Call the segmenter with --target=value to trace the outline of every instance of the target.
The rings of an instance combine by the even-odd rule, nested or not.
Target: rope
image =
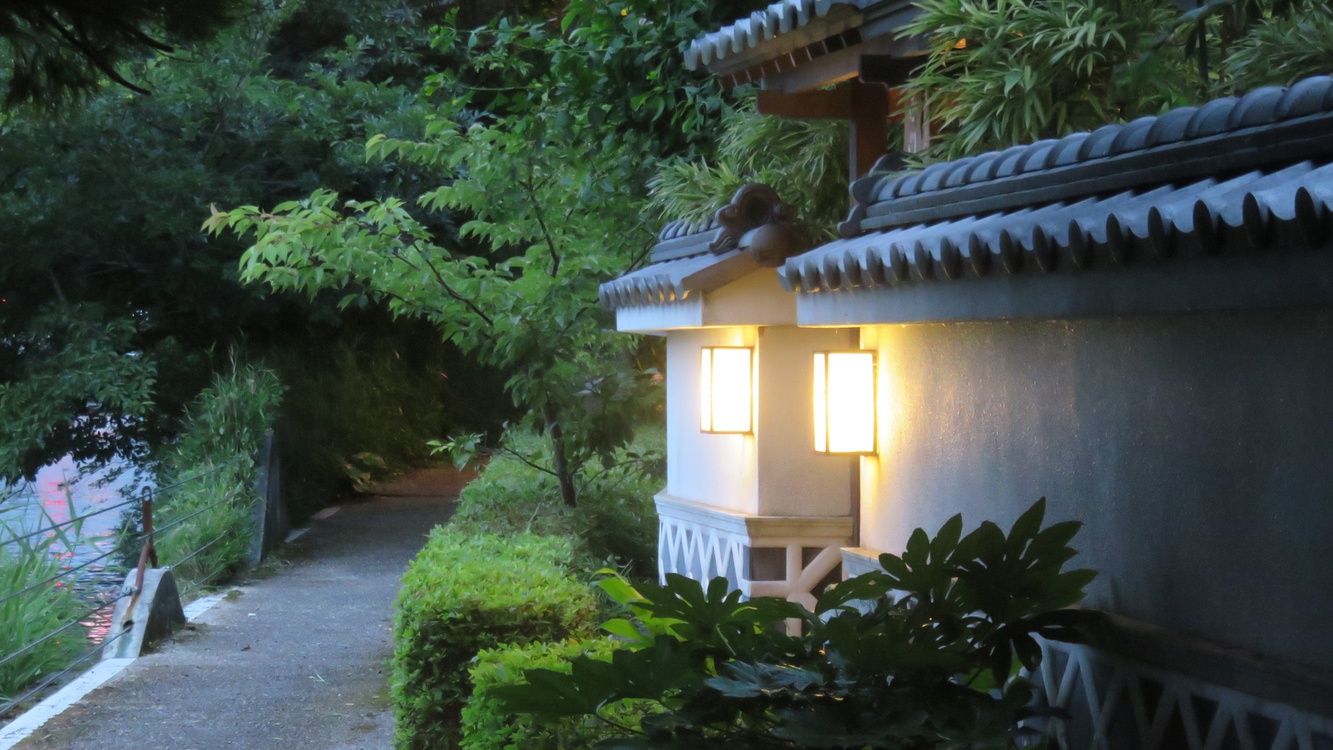
[[[215,538],[197,549],[189,555],[171,564],[173,569],[182,565],[202,552],[225,538],[228,535],[225,533]]]
[[[3,546],[70,526],[89,518],[139,502],[137,499],[133,499],[102,508],[96,511],[56,524],[0,542],[0,546]]]
[[[65,570],[60,573],[33,584],[19,591],[0,598],[0,605],[31,591],[43,585],[54,581],[69,575],[85,568],[116,553],[114,549],[89,560],[77,566]]]
[[[78,666],[102,651],[110,644],[133,631],[131,630],[121,630],[121,632],[105,640],[94,648],[87,651],[63,670],[52,675],[17,698],[12,699],[0,707],[0,715],[7,713],[12,709],[26,700],[44,689],[60,678],[66,676]]]
[[[167,530],[175,527],[207,511],[232,501],[231,497],[220,500],[162,526],[154,528],[154,535],[159,535]],[[147,538],[146,534],[141,533],[138,538],[139,542]]]
[[[123,594],[113,599],[103,603],[79,616],[70,622],[13,652],[0,659],[0,667],[5,664],[75,626],[82,624],[82,621],[87,619],[107,608],[115,605],[121,599],[128,598],[130,594]]]
[[[3,546],[67,527],[91,517],[141,502],[138,498],[133,498],[86,514],[72,519],[11,538],[0,543]],[[242,456],[205,469],[191,476],[166,485],[155,487],[154,492],[159,494],[191,482],[240,462],[246,458]]]
[[[166,485],[159,486],[154,489],[155,493],[159,494],[171,489],[178,487],[240,462],[247,460],[247,456],[239,456],[230,460],[203,470],[190,477],[185,478]]]

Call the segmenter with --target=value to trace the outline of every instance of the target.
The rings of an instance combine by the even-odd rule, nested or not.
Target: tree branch
[[[543,209],[538,200],[532,180],[532,164],[530,158],[528,164],[528,178],[521,182],[533,207],[535,217],[552,260],[552,265],[548,275],[555,277],[558,273],[561,262],[561,257],[557,250],[552,236],[545,222]]]
[[[479,317],[488,325],[494,326],[494,320],[488,315],[472,300],[459,293],[447,282],[426,253],[422,253],[422,257],[425,264],[440,285],[449,296],[467,307],[471,312]]]
[[[527,458],[513,449],[503,445],[491,452],[494,454],[503,454],[508,455],[533,469],[546,474],[559,478],[559,475],[551,469],[540,465]]]
[[[150,94],[148,90],[130,82],[118,73],[111,62],[103,57],[101,53],[89,46],[84,40],[77,36],[48,11],[42,10],[39,14],[54,31],[68,44],[96,68],[116,83],[139,94]],[[170,51],[171,47],[135,30],[131,35],[146,46],[161,51]]]

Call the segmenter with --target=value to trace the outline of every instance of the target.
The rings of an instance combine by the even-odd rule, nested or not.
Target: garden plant
[[[543,716],[582,716],[608,719],[597,748],[882,748],[886,749],[1012,748],[1040,741],[1033,721],[1042,717],[1028,676],[1042,660],[1039,639],[1080,640],[1092,615],[1075,608],[1095,572],[1063,569],[1076,552],[1069,544],[1081,525],[1071,520],[1042,527],[1046,505],[1042,499],[1021,516],[1007,533],[988,521],[964,536],[961,516],[952,517],[933,538],[918,528],[901,555],[885,554],[878,559],[882,570],[858,576],[823,593],[814,612],[780,599],[744,599],[719,578],[704,586],[681,576],[668,576],[665,587],[650,583],[634,588],[612,578],[604,587],[629,603],[637,619],[608,622],[607,628],[632,644],[609,659],[577,658],[568,673],[539,669],[526,671],[527,684],[497,687],[492,692],[508,710]],[[636,726],[616,722],[606,713],[627,700],[653,704]]]

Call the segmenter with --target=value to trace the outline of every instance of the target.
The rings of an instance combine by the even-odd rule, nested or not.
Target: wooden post
[[[885,85],[851,80],[832,90],[811,91],[792,94],[771,90],[758,91],[757,110],[761,114],[794,119],[836,119],[850,121],[849,154],[849,178],[854,180],[867,174],[878,159],[885,151],[890,110],[890,91]]]
[[[931,135],[931,118],[925,102],[919,94],[904,100],[903,141],[903,150],[907,153],[916,153],[924,150],[930,145]]]
[[[849,180],[853,181],[868,174],[875,163],[885,152],[888,133],[889,101],[889,91],[884,85],[853,82],[851,91],[853,108],[849,138]]]

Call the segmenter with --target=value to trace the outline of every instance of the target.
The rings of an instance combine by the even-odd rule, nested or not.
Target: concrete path
[[[386,750],[391,747],[392,717],[388,705],[387,662],[391,654],[392,605],[405,565],[419,549],[430,529],[450,517],[457,494],[468,478],[448,469],[429,469],[384,486],[379,496],[346,505],[282,550],[271,574],[235,587],[240,593],[223,601],[152,654],[143,656],[114,680],[44,726],[17,747],[26,750],[141,750],[148,747],[181,750]]]

